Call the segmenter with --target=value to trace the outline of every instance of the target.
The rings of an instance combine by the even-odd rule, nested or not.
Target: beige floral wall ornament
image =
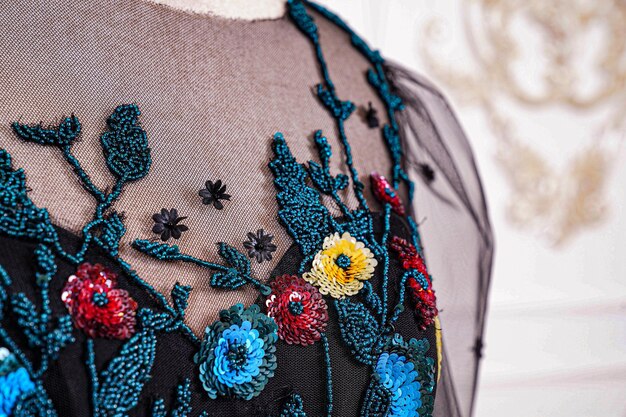
[[[626,0],[468,0],[461,3],[463,26],[462,40],[465,57],[459,57],[442,48],[442,28],[446,22],[433,18],[426,27],[420,53],[430,73],[449,87],[454,97],[463,103],[477,107],[484,113],[490,130],[497,139],[496,158],[512,189],[507,210],[510,220],[521,228],[533,230],[547,237],[554,244],[564,243],[577,232],[602,220],[608,212],[605,191],[616,156],[626,133]],[[555,122],[545,123],[549,114],[557,114],[566,123],[554,129]],[[569,124],[580,125],[573,136]],[[554,143],[553,147],[545,150],[545,143]],[[469,61],[474,68],[467,71]]]

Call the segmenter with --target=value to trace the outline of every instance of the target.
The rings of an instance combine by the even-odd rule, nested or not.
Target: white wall
[[[460,105],[461,92],[443,82],[437,82],[455,106],[473,145],[484,183],[496,238],[496,253],[487,326],[486,344],[475,416],[483,417],[583,416],[626,417],[626,215],[626,155],[623,137],[604,141],[600,145],[611,157],[604,192],[598,196],[606,200],[607,211],[601,223],[580,230],[562,245],[555,248],[543,234],[549,223],[543,221],[538,228],[514,226],[507,217],[507,206],[511,200],[511,187],[495,157],[499,139],[479,105]],[[426,1],[326,0],[321,2],[342,16],[374,46],[382,50],[383,55],[423,73],[430,73],[420,49],[425,43],[424,27],[435,18],[441,23],[442,42],[435,44],[439,64],[448,70],[463,72],[474,65],[466,47],[461,21],[461,0]],[[556,170],[562,172],[560,179],[567,185],[566,164],[593,144],[598,123],[621,104],[610,102],[606,105],[579,111],[559,104],[536,107],[503,103],[504,112],[515,124],[515,132]],[[579,53],[592,55],[606,47],[605,41],[592,38],[582,42]],[[531,82],[536,63],[533,57],[519,63],[523,82]],[[517,34],[530,42],[536,37],[531,26]],[[588,82],[594,74],[583,73],[580,83]],[[557,203],[557,210],[572,210],[564,204]],[[617,35],[626,38],[626,24]],[[598,7],[611,2],[598,1]],[[558,2],[545,0],[542,5]],[[621,102],[623,111],[626,100]]]

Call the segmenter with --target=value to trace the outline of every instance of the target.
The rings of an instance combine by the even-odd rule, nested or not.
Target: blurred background
[[[579,416],[626,417],[626,8],[625,0],[392,0],[318,0],[346,19],[346,21],[385,56],[431,78],[450,100],[472,143],[485,190],[495,235],[496,248],[480,382],[474,416],[541,417]]]

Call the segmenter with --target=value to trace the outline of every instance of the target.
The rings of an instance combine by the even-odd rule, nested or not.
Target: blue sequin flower
[[[25,368],[21,367],[14,355],[9,352],[6,348],[0,348],[0,417],[10,416],[19,398],[24,395],[34,391],[35,386]]]
[[[379,384],[386,388],[390,393],[389,417],[419,417],[418,408],[421,408],[421,398],[419,376],[414,364],[405,357],[396,353],[388,353],[386,352],[381,354],[375,368],[375,374]]]
[[[276,367],[275,345],[278,338],[277,333],[277,326],[273,319],[261,313],[258,305],[253,305],[246,310],[242,304],[236,304],[227,310],[223,310],[220,314],[220,320],[207,327],[205,331],[205,336],[198,353],[194,356],[194,360],[199,366],[199,376],[203,386],[210,398],[215,399],[219,396],[233,397],[248,400],[260,394],[269,380],[274,374]]]
[[[213,372],[219,381],[229,387],[251,382],[253,377],[259,374],[265,352],[263,348],[264,344],[263,340],[259,338],[259,332],[255,329],[251,329],[251,323],[247,320],[242,322],[241,326],[234,324],[224,331],[215,348],[215,361],[213,367]]]

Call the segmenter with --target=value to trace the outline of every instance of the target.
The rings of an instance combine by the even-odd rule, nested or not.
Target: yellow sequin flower
[[[342,236],[336,233],[325,238],[323,245],[323,250],[317,253],[312,263],[311,271],[303,274],[303,278],[308,282],[318,287],[322,294],[329,294],[335,298],[342,298],[358,293],[363,286],[363,281],[369,280],[373,275],[377,261],[372,253],[364,244],[345,232]]]

